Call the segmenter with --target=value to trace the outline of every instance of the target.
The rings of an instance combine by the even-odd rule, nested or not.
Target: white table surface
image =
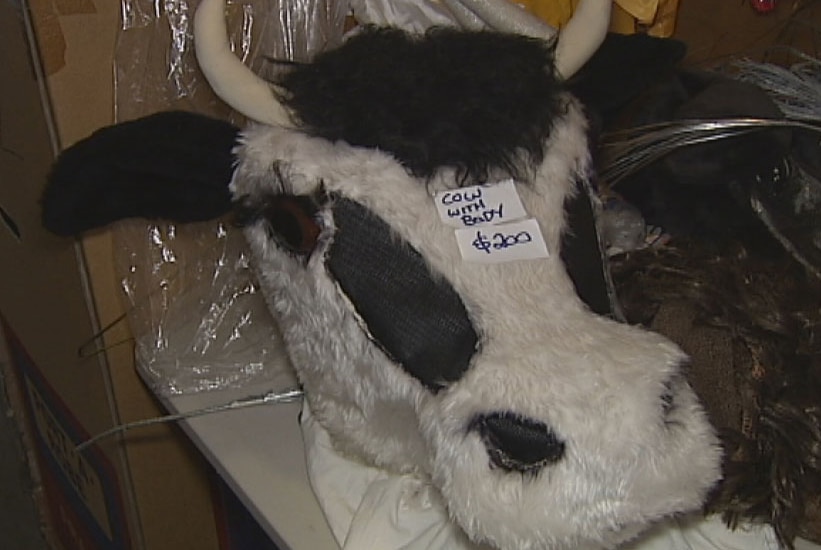
[[[298,420],[301,402],[283,404],[270,404],[203,415],[182,421],[180,425],[274,542],[283,550],[337,550],[338,547],[310,486],[306,469],[303,442]],[[246,386],[241,389],[231,389],[176,396],[158,396],[171,413],[186,412],[294,386],[296,380],[289,374],[282,374],[272,382]]]

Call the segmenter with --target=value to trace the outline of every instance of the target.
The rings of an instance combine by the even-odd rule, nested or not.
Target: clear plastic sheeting
[[[197,111],[240,122],[239,115],[232,113],[214,94],[197,67],[193,43],[193,20],[198,0],[121,0],[123,19],[115,56],[116,100],[117,121],[125,121],[163,109],[176,108]],[[320,51],[338,45],[342,39],[344,22],[348,7],[347,0],[243,0],[228,2],[226,12],[230,44],[236,55],[253,70],[264,77],[277,68],[271,60],[305,61]]]
[[[278,377],[268,367],[282,368],[282,343],[276,326],[257,287],[255,277],[241,233],[222,224],[150,225],[136,221],[122,224],[116,231],[122,246],[118,251],[117,269],[124,274],[122,286],[131,306],[129,318],[136,337],[135,355],[143,377],[161,394],[177,394],[239,386],[247,382]]]
[[[444,2],[429,0],[350,0],[350,4],[356,20],[363,24],[386,25],[393,25],[409,31],[421,32],[434,25],[445,26],[460,26],[458,18],[447,8]]]
[[[113,230],[115,265],[128,305],[128,319],[136,340],[135,351],[139,371],[156,392],[165,395],[190,393],[283,379],[282,340],[257,286],[253,266],[242,233],[227,219],[197,224],[164,224],[135,220],[119,223]],[[193,42],[193,19],[197,0],[122,0],[122,23],[115,54],[116,119],[119,123],[169,109],[194,111],[242,125],[245,121],[214,95],[196,64]],[[226,11],[230,40],[235,53],[255,71],[263,75],[276,67],[269,59],[301,61],[341,42],[347,3],[330,0],[245,0],[228,3]]]

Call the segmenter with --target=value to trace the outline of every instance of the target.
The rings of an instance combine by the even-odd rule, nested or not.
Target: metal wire
[[[103,439],[129,430],[163,423],[174,422],[191,418],[224,411],[235,410],[264,405],[289,403],[301,400],[304,392],[298,388],[291,388],[280,391],[270,391],[264,394],[251,396],[225,403],[211,406],[191,411],[131,422],[119,425],[98,434],[74,447],[76,452],[81,452],[92,445]]]

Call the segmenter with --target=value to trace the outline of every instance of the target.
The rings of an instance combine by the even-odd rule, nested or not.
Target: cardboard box
[[[784,62],[770,46],[775,44],[818,55],[818,30],[821,23],[821,3],[804,0],[778,0],[774,11],[762,15],[753,9],[748,1],[682,0],[677,16],[674,37],[685,41],[688,46],[687,63],[695,67],[705,68],[722,66],[732,57],[743,56],[757,61]]]
[[[126,323],[116,321],[125,312],[112,264],[111,237],[103,231],[78,242],[52,236],[41,229],[38,199],[56,150],[68,146],[113,120],[112,58],[119,22],[120,3],[107,0],[32,0],[28,3],[0,2],[0,56],[4,74],[0,84],[0,312],[11,367],[4,375],[23,426],[43,495],[42,509],[51,546],[67,549],[229,549],[223,505],[215,506],[214,478],[208,465],[176,426],[163,425],[134,431],[123,437],[107,439],[79,454],[73,447],[90,436],[124,422],[156,416],[163,413],[134,370],[131,337]],[[114,325],[99,338],[94,336],[113,321]]]

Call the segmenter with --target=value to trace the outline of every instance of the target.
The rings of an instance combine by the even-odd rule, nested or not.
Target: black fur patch
[[[342,140],[357,146],[380,149],[392,153],[414,176],[429,177],[440,167],[454,167],[458,172],[460,181],[471,184],[486,182],[490,170],[496,167],[524,180],[528,165],[542,161],[545,138],[549,135],[555,117],[564,109],[559,94],[562,87],[554,72],[553,45],[532,38],[491,32],[469,32],[436,27],[423,35],[411,35],[399,29],[368,27],[338,48],[319,55],[310,64],[295,64],[276,79],[283,100],[309,132],[329,140]]]

